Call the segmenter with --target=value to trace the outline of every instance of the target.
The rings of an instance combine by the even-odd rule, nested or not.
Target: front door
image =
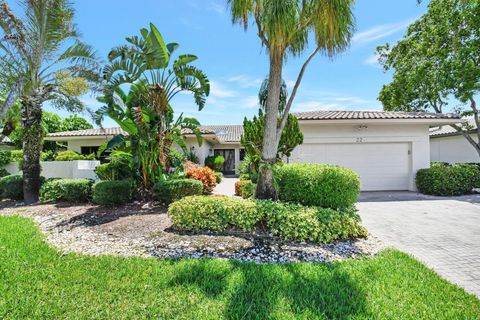
[[[233,149],[215,149],[214,151],[214,155],[217,156],[223,156],[225,160],[225,161],[221,169],[222,174],[231,175],[235,174],[235,150]]]

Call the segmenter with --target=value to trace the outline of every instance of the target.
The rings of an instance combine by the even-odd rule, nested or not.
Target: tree
[[[324,1],[320,0],[293,0],[283,1],[261,0],[228,0],[231,11],[233,22],[242,24],[246,30],[251,19],[255,22],[260,40],[268,52],[270,64],[268,91],[265,113],[265,126],[261,159],[260,172],[256,193],[257,198],[268,198],[275,199],[276,193],[273,182],[272,167],[276,160],[277,151],[283,130],[286,124],[289,112],[306,69],[310,62],[317,53],[322,52],[331,58],[348,47],[353,31],[354,20],[352,10],[353,0]],[[310,34],[312,32],[316,47],[305,61],[300,71],[280,121],[278,121],[280,92],[282,83],[282,68],[288,56],[300,56],[307,47]]]
[[[473,128],[469,126],[451,125],[467,139],[480,155],[480,116],[475,98],[480,93],[480,2],[473,0],[432,0],[429,5],[427,13],[412,24],[403,39],[393,46],[388,44],[376,48],[385,71],[390,70],[394,71],[392,82],[384,86],[379,95],[379,99],[382,103],[385,110],[394,111],[433,111],[437,113],[445,112],[450,101],[454,100],[461,105],[452,109],[464,116],[472,116],[477,126],[476,139],[472,138],[469,133]]]
[[[267,77],[262,84],[259,93],[259,100],[261,108],[258,115],[251,120],[245,118],[243,122],[244,133],[241,138],[241,143],[246,153],[249,157],[251,162],[251,168],[258,173],[261,160],[265,123],[265,117],[264,112],[266,108],[268,93],[268,87],[269,81]],[[278,145],[275,162],[281,161],[282,158],[290,156],[295,147],[303,143],[303,136],[298,121],[295,116],[289,114]],[[280,122],[284,112],[288,97],[288,93],[286,83],[282,80],[278,111],[279,109],[278,121]]]
[[[75,12],[67,0],[23,0],[21,4],[24,11],[21,16],[14,15],[5,1],[0,0],[0,27],[3,33],[0,37],[0,75],[1,91],[7,92],[6,98],[0,109],[0,119],[4,117],[10,107],[19,100],[22,108],[23,147],[24,155],[23,167],[24,197],[26,205],[38,201],[38,193],[40,185],[40,154],[42,146],[42,106],[45,101],[51,101],[56,107],[64,107],[71,111],[82,109],[83,105],[79,97],[99,79],[96,73],[98,66],[94,51],[91,47],[78,40],[78,34],[72,21]]]
[[[140,30],[141,36],[126,38],[128,44],[114,49],[109,54],[109,63],[104,71],[104,76],[107,82],[104,89],[104,96],[99,100],[107,104],[97,112],[97,122],[100,123],[105,115],[110,117],[129,133],[134,160],[141,177],[143,187],[148,190],[169,166],[169,155],[172,144],[177,143],[186,150],[182,132],[187,129],[195,133],[201,142],[201,136],[198,127],[200,125],[196,119],[179,116],[176,120],[170,103],[175,96],[182,91],[192,93],[196,104],[202,111],[210,89],[208,78],[201,70],[190,64],[198,58],[191,54],[181,54],[173,61],[173,54],[180,46],[176,43],[166,44],[158,29],[150,23],[150,30],[144,29]],[[115,137],[108,147],[124,142],[122,137]],[[121,85],[130,85],[129,94],[122,93]]]
[[[82,130],[91,129],[94,127],[87,120],[82,117],[77,116],[79,115],[74,114],[67,117],[62,121],[62,130],[60,131],[71,131]]]

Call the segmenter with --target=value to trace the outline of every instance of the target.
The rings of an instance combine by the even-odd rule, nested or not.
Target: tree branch
[[[477,128],[476,129],[478,140],[480,145],[480,121],[479,112],[476,105],[476,102],[473,97],[470,98],[471,106],[472,111],[473,109],[474,116],[474,120]]]
[[[278,146],[283,129],[285,126],[288,116],[289,113],[297,92],[307,67],[310,62],[314,57],[320,50],[322,48],[318,47],[310,54],[310,55],[304,63],[300,71],[294,86],[291,94],[285,108],[280,125],[277,129],[276,140],[277,138],[277,144]]]
[[[473,146],[480,156],[480,143],[478,143],[472,138],[468,132],[468,131],[463,130],[461,127],[455,124],[451,124],[450,126],[452,127],[464,136],[469,143]]]

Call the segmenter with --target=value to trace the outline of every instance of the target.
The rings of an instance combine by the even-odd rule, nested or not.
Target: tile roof
[[[210,125],[206,126],[200,126],[200,130],[204,131],[215,134],[219,142],[240,142],[240,139],[243,134],[243,125]]]
[[[299,120],[353,120],[357,119],[361,120],[368,119],[456,119],[460,117],[450,114],[425,113],[421,112],[396,112],[374,111],[309,111],[307,112],[299,112],[293,113],[297,118]]]
[[[442,136],[457,135],[462,134],[452,127],[448,125],[444,126],[431,128],[430,131],[430,136]],[[465,130],[474,132],[473,131],[477,128],[475,121],[472,119],[468,119],[468,121],[460,125],[465,129]]]
[[[119,134],[127,136],[128,134],[123,130],[119,127],[115,127],[111,128],[98,128],[82,130],[72,131],[58,132],[54,133],[50,133],[46,136],[51,137],[69,137],[92,136],[112,136],[119,135]]]

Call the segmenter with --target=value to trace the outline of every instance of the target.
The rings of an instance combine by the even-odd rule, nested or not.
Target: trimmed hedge
[[[419,192],[430,195],[449,196],[456,196],[470,193],[480,182],[480,170],[477,165],[469,164],[463,164],[451,165],[440,163],[435,163],[429,168],[418,170],[416,176],[416,184]]]
[[[40,198],[41,202],[55,202],[59,201],[76,202],[88,202],[91,198],[93,181],[88,179],[50,179],[45,182],[42,186],[40,190]]]
[[[246,183],[241,185],[240,188],[240,193],[241,197],[245,199],[252,198],[255,196],[256,186],[258,186],[254,183],[250,181],[250,183]]]
[[[354,207],[337,210],[326,208],[304,206],[297,204],[268,201],[258,201],[258,208],[266,218],[267,225],[273,234],[287,240],[304,241],[324,243],[328,243],[336,240],[353,238],[366,237],[368,233],[366,229],[360,225],[360,217]]]
[[[24,198],[23,189],[23,175],[9,175],[4,177],[0,178],[0,190],[2,198],[5,198],[15,200],[21,200]]]
[[[338,210],[315,207],[309,207],[296,204],[292,204],[262,200],[248,200],[231,197],[216,197],[194,196],[184,198],[170,205],[168,213],[175,226],[181,229],[192,230],[202,230],[223,231],[230,227],[235,227],[245,231],[250,231],[258,224],[262,222],[267,226],[272,233],[286,240],[305,241],[328,243],[340,239],[356,238],[367,236],[367,231],[359,224],[360,217],[354,207]]]
[[[309,206],[316,206],[335,209],[351,207],[357,201],[360,190],[360,182],[358,174],[349,169],[331,165],[312,164],[302,163],[296,163],[279,167],[275,172],[275,179],[277,182],[279,199],[283,201],[297,203]]]
[[[216,183],[218,184],[222,182],[223,178],[223,173],[219,172],[215,172],[214,174],[216,179]]]
[[[230,226],[234,226],[242,230],[247,231],[253,230],[255,225],[261,220],[261,213],[257,210],[255,202],[237,198],[227,197],[192,196],[186,197],[178,201],[173,203],[169,206],[168,213],[175,226],[182,229],[191,230],[203,230],[222,231],[226,229]]]
[[[241,196],[242,188],[245,185],[252,184],[252,181],[250,180],[240,180],[235,183],[235,195],[240,196]]]
[[[156,184],[153,189],[153,192],[158,200],[164,203],[169,204],[182,198],[188,196],[199,195],[203,195],[203,185],[200,181],[192,179],[173,179],[171,180],[161,181]]]
[[[57,154],[55,158],[55,161],[66,161],[85,160],[95,160],[95,155],[93,154],[87,155],[83,155],[78,153],[71,150],[65,150],[67,151],[62,151]]]
[[[122,204],[127,203],[132,199],[132,186],[130,180],[113,180],[109,181],[100,181],[94,184],[92,190],[93,202],[100,205],[118,205]]]

